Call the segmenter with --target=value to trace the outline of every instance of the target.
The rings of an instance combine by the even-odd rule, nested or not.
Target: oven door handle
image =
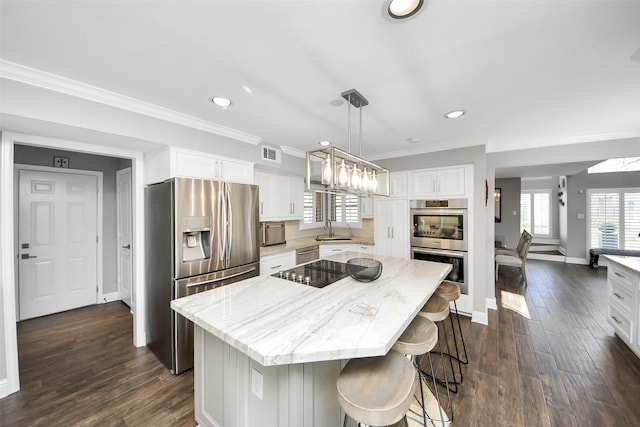
[[[411,210],[412,215],[445,215],[449,216],[456,215],[465,215],[468,211],[465,209],[435,209],[415,208]]]
[[[412,247],[412,251],[418,253],[431,254],[448,256],[458,258],[463,258],[468,253],[458,251],[433,249],[421,248]]]

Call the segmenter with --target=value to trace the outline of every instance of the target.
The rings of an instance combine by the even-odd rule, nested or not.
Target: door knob
[[[129,249],[132,247],[130,246],[132,245],[128,244],[124,246],[122,246],[122,248]]]
[[[25,260],[23,259],[37,258],[37,256],[31,256],[28,254],[22,254],[21,257],[21,259]]]

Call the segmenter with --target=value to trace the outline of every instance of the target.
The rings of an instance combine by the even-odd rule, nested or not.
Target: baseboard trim
[[[583,258],[570,257],[566,257],[565,259],[565,263],[573,264],[588,265],[589,265],[589,261],[587,259]]]
[[[544,260],[546,261],[565,262],[566,257],[563,255],[537,254],[539,253],[529,252],[527,255],[527,259]]]
[[[99,303],[107,303],[119,300],[119,294],[116,290],[116,292],[107,293],[102,295],[102,298],[104,300]]]
[[[497,310],[497,305],[496,298],[486,298],[485,300],[486,308],[489,309],[493,310]]]
[[[565,248],[561,246],[559,246],[558,249],[558,251],[562,254],[566,256],[566,248]]]
[[[4,379],[0,379],[0,399],[1,399],[9,395],[11,393],[10,392],[8,388],[8,379],[6,378],[2,378]]]
[[[477,323],[485,325],[488,325],[488,314],[485,309],[485,312],[475,311],[472,313],[472,317],[471,320],[473,323]]]

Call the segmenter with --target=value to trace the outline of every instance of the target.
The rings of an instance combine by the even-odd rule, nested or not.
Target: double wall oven
[[[448,263],[452,265],[452,270],[446,279],[460,285],[462,294],[468,294],[468,251],[467,234],[468,228],[467,199],[452,199],[448,200],[412,200],[410,206],[411,258],[437,262]]]

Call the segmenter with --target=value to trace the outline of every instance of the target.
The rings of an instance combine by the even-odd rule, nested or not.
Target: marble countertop
[[[452,265],[432,262],[368,255],[383,262],[382,276],[374,282],[364,283],[348,277],[321,289],[315,288],[269,276],[254,277],[237,283],[171,301],[171,308],[264,366],[292,364],[385,355],[449,272]],[[351,258],[364,256],[353,252],[343,252],[326,259],[345,262]]]
[[[640,274],[640,257],[633,257],[613,255],[601,255],[613,262],[615,262],[639,274]]]
[[[374,243],[372,238],[360,237],[354,237],[349,240],[316,241],[314,237],[305,237],[296,239],[288,240],[286,244],[263,247],[260,248],[260,255],[262,256],[275,254],[290,251],[309,246],[317,245],[338,244],[356,244],[373,245]]]

